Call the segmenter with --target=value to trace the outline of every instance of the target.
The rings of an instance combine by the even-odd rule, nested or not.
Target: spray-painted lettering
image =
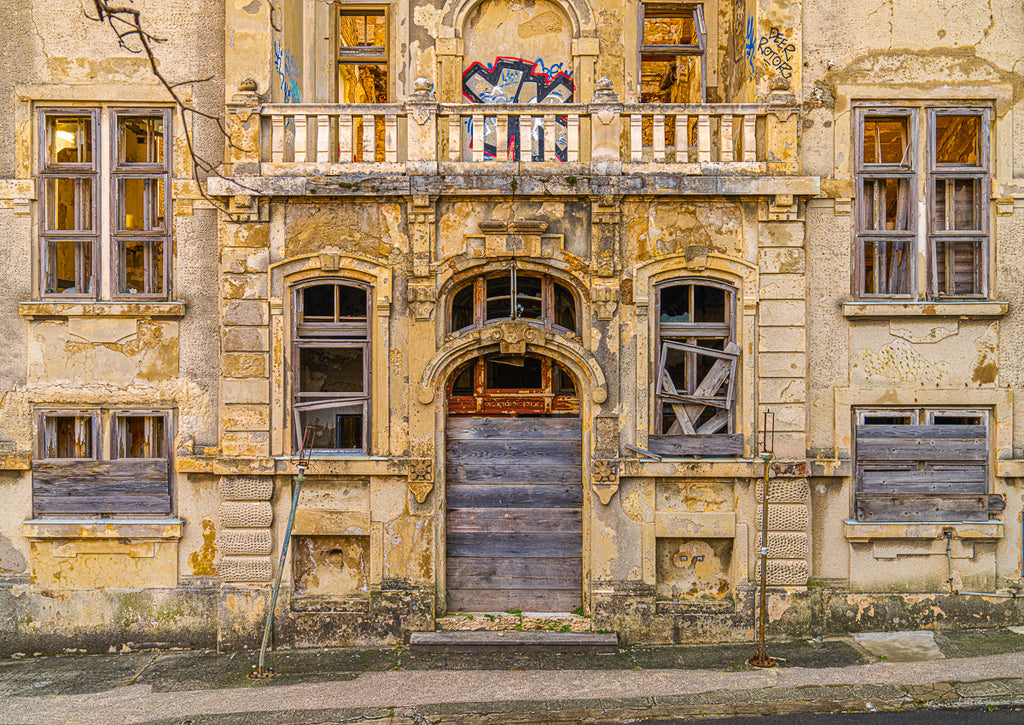
[[[756,53],[756,32],[754,18],[752,16],[747,18],[746,36],[744,49],[746,58],[751,69],[751,73],[755,72],[754,62]]]
[[[768,67],[776,69],[783,78],[789,79],[792,74],[792,67],[791,63],[796,49],[795,45],[789,42],[777,27],[772,27],[766,37],[762,37],[758,44],[758,51],[764,58]]]
[[[301,102],[301,88],[299,80],[301,72],[300,64],[290,52],[274,40],[274,58],[275,68],[279,76],[284,103],[296,103]]]
[[[543,104],[572,103],[575,90],[571,72],[564,70],[563,62],[547,66],[542,59],[531,61],[518,58],[499,57],[489,64],[473,63],[463,72],[463,94],[471,103],[500,104],[508,103]],[[543,117],[534,117],[531,129],[533,160],[543,159],[544,138]],[[497,128],[496,119],[487,117],[484,126],[484,157],[493,158],[496,154]],[[555,156],[562,161],[567,159],[566,117],[556,117]],[[509,118],[508,131],[509,154],[519,161],[519,118]],[[471,124],[467,130],[472,133]]]

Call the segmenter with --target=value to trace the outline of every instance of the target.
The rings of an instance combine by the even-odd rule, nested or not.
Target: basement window
[[[681,280],[660,285],[657,290],[657,354],[654,361],[655,401],[655,433],[649,436],[649,447],[653,452],[666,455],[743,455],[743,436],[734,432],[737,367],[740,349],[734,340],[734,288],[710,281]]]
[[[294,293],[296,316],[295,339],[292,358],[292,389],[296,448],[300,443],[305,426],[313,426],[314,432],[313,447],[317,449],[353,451],[367,451],[369,416],[369,288],[358,283],[317,281],[295,289]]]
[[[1001,497],[988,494],[989,414],[986,410],[913,408],[909,409],[863,409],[855,411],[855,504],[857,521],[870,522],[893,521],[921,522],[986,521],[1003,510],[1005,502]]]

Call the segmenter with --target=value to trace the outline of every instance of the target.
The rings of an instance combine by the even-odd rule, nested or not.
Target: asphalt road
[[[680,719],[643,721],[639,724],[634,721],[630,725],[865,725],[1024,725],[1024,709],[1001,709],[991,710],[944,710],[918,709],[909,711],[847,714],[798,714],[706,720]],[[611,722],[599,722],[592,725],[617,725]]]

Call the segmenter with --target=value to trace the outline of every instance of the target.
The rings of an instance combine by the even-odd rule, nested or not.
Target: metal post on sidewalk
[[[264,632],[257,664],[248,677],[255,679],[262,679],[272,677],[275,673],[272,668],[265,668],[265,656],[273,624],[274,615],[289,546],[292,529],[300,496],[302,485],[305,480],[304,473],[308,466],[311,454],[315,430],[314,426],[305,426],[302,442],[297,457],[298,474],[293,478],[294,483],[292,500],[290,512],[281,548],[281,554]]]
[[[756,654],[747,661],[750,665],[758,667],[772,667],[782,659],[769,656],[766,651],[767,591],[767,563],[768,545],[767,541],[770,474],[770,463],[774,453],[774,414],[766,409],[764,413],[762,428],[760,432],[760,456],[763,462],[763,483],[761,525],[759,630],[758,648]]]

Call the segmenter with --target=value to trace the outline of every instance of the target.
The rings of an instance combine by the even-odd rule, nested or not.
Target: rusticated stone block
[[[225,556],[270,556],[272,552],[272,544],[271,531],[267,529],[225,529],[220,532],[218,547]]]
[[[809,522],[809,512],[806,504],[769,504],[768,515],[768,531],[792,531],[801,532],[806,530]],[[761,512],[759,511],[756,518],[758,530],[761,530]]]
[[[808,578],[808,564],[806,560],[775,560],[769,559],[767,570],[767,585],[772,586],[805,586]],[[755,582],[760,582],[761,562],[757,561]]]
[[[809,554],[808,536],[803,533],[794,533],[786,532],[782,533],[768,532],[768,554],[771,559],[806,559]]]
[[[270,581],[273,577],[273,566],[270,557],[234,556],[224,556],[218,568],[221,579],[226,582],[261,582]]]
[[[222,476],[219,483],[219,496],[226,501],[268,501],[272,498],[274,487],[273,478],[258,476]]]
[[[272,524],[273,516],[271,504],[265,501],[225,501],[220,504],[218,518],[221,529],[232,528],[267,528]]]
[[[784,503],[805,504],[809,499],[809,485],[805,479],[776,479],[769,482],[769,506],[776,503]],[[756,485],[756,498],[759,505],[763,502],[764,481],[759,481]]]

